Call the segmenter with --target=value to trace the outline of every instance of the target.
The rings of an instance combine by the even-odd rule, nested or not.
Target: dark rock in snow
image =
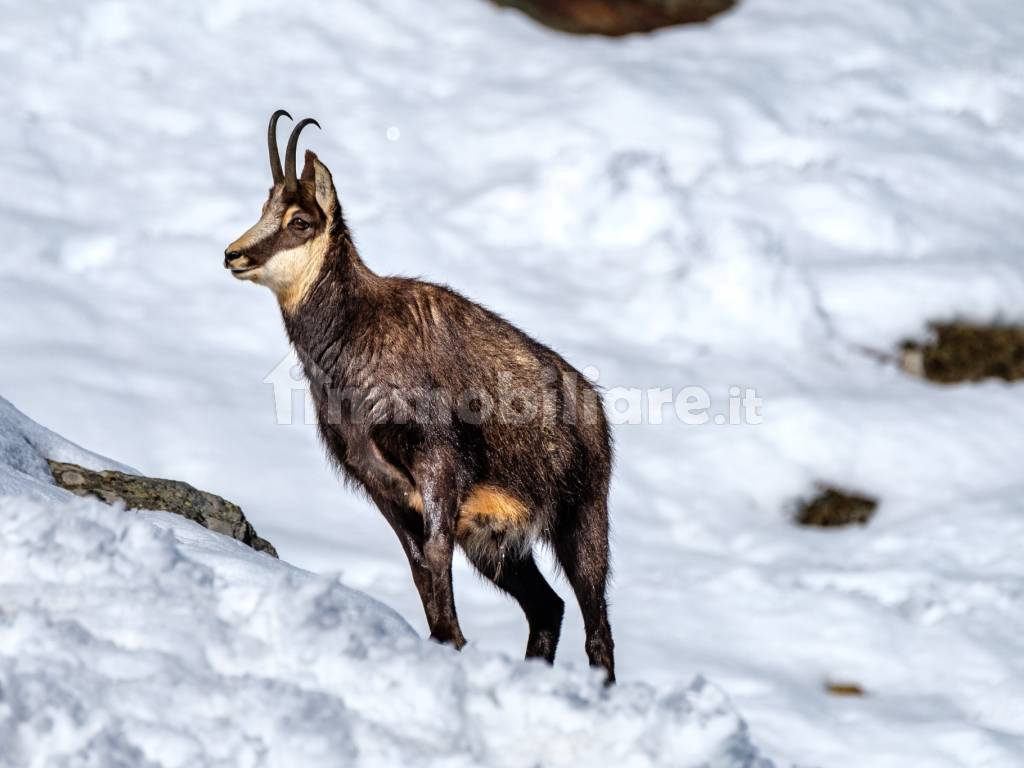
[[[933,335],[928,342],[908,341],[903,346],[901,363],[905,371],[938,383],[950,384],[995,378],[1011,381],[1024,379],[1024,327],[1005,325],[982,325],[963,322],[934,323],[931,328]]]
[[[796,516],[796,521],[801,525],[815,527],[839,527],[857,524],[865,524],[870,520],[878,506],[878,500],[864,495],[844,491],[823,485],[819,494],[812,499],[801,504]]]
[[[493,0],[496,4],[516,8],[549,27],[570,33],[618,36],[639,32],[646,32],[668,26],[703,22],[735,6],[737,0]]]
[[[199,490],[183,482],[133,475],[115,471],[95,472],[76,465],[47,460],[54,479],[57,485],[77,495],[95,497],[109,504],[120,502],[130,509],[165,511],[181,515],[211,530],[231,537],[257,550],[278,557],[275,548],[267,541],[259,537],[238,506],[216,495]]]

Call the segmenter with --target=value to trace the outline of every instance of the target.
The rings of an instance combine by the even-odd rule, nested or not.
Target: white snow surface
[[[95,471],[114,470],[135,474],[135,470],[103,457],[87,451],[34,422],[16,409],[6,399],[0,398],[0,496],[25,496],[48,500],[52,499],[65,500],[69,494],[54,485],[46,459],[73,463]]]
[[[475,0],[122,2],[0,1],[0,233],[0,391],[33,419],[149,474],[183,479],[237,502],[286,560],[383,600],[423,635],[422,613],[397,541],[368,501],[338,485],[308,424],[279,425],[271,383],[289,375],[288,347],[271,294],[231,280],[220,265],[224,246],[257,219],[269,180],[264,137],[267,116],[278,106],[321,120],[303,139],[331,169],[363,257],[373,269],[448,282],[554,347],[607,388],[702,386],[723,414],[731,387],[754,387],[764,403],[762,424],[688,426],[672,416],[616,426],[617,466],[612,492],[614,579],[611,601],[620,680],[683,691],[698,674],[721,686],[750,726],[752,740],[780,765],[1006,768],[1024,763],[1024,517],[1021,510],[1024,397],[1020,386],[994,382],[943,388],[904,376],[886,356],[937,319],[1024,321],[1024,4],[1014,0],[747,1],[713,24],[621,40],[566,37]],[[474,659],[520,655],[527,632],[518,608],[458,562],[455,594]],[[800,530],[788,519],[792,500],[812,494],[818,481],[873,494],[883,502],[870,526],[833,532]],[[564,582],[555,583],[569,605],[553,686],[585,676],[580,619]],[[78,506],[82,528],[117,541],[125,521]],[[445,692],[477,673],[471,665],[440,660],[430,673]],[[829,697],[826,682],[857,683],[864,698]],[[192,553],[148,531],[153,547],[188,560]],[[195,586],[199,601],[222,607],[217,591]],[[252,701],[273,701],[254,683]],[[215,647],[233,647],[226,629]]]
[[[0,764],[13,767],[63,765],[138,768],[153,766],[564,766],[596,765],[752,768],[771,765],[755,754],[744,724],[721,691],[698,677],[690,686],[660,691],[638,682],[607,691],[597,674],[517,661],[482,649],[458,653],[421,639],[395,611],[332,578],[303,571],[167,512],[132,512],[77,498],[53,485],[34,468],[51,455],[108,465],[28,421],[0,398]]]

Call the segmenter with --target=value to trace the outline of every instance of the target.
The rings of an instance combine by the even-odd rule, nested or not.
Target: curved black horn
[[[274,183],[277,184],[281,182],[284,177],[278,148],[276,132],[278,119],[283,116],[291,120],[293,119],[287,111],[280,109],[271,115],[268,131],[268,143],[271,169]]]
[[[320,128],[319,122],[311,118],[306,118],[296,124],[289,138],[286,149],[285,170],[285,184],[287,189],[291,191],[297,189],[298,181],[296,175],[296,152],[299,135],[306,125],[312,124]]]

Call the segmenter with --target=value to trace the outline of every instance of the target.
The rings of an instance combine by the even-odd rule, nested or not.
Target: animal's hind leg
[[[508,558],[499,563],[491,556],[470,553],[469,558],[476,568],[499,588],[509,594],[520,604],[529,624],[529,636],[525,654],[526,658],[542,658],[553,664],[559,638],[564,610],[564,603],[547,582],[535,563],[532,553],[527,553],[524,557]]]
[[[606,504],[603,499],[598,502],[585,503],[561,516],[555,533],[554,544],[558,560],[575,592],[584,620],[587,653],[591,666],[605,668],[607,685],[615,682],[614,665],[614,646],[607,613],[606,592],[609,568],[608,523]]]

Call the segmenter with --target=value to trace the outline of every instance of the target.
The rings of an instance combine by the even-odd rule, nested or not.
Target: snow
[[[31,420],[11,405],[7,400],[0,398],[0,495],[36,497],[42,499],[65,499],[70,495],[52,484],[52,478],[46,459],[72,463],[95,471],[112,470],[136,474],[135,470],[83,449]]]
[[[220,264],[223,247],[256,219],[269,179],[263,135],[274,108],[317,117],[325,129],[303,136],[331,169],[364,258],[373,268],[448,282],[552,345],[609,389],[702,386],[716,415],[727,412],[730,387],[753,387],[763,402],[763,423],[688,425],[672,417],[616,426],[618,460],[612,495],[615,578],[611,598],[620,679],[683,690],[700,674],[727,692],[765,753],[782,765],[1017,767],[1024,752],[1023,520],[1019,502],[1024,403],[1019,386],[993,382],[943,388],[906,377],[883,357],[939,319],[1024,321],[1024,217],[1024,4],[1010,0],[866,0],[853,4],[790,0],[748,0],[714,24],[621,40],[564,37],[481,1],[354,0],[328,8],[309,0],[201,3],[3,2],[0,146],[0,344],[5,352],[0,391],[27,414],[77,442],[155,475],[178,478],[236,501],[287,561],[383,600],[423,635],[422,613],[395,537],[366,500],[337,484],[303,415],[279,425],[272,373],[289,370],[287,342],[271,295],[230,280]],[[526,637],[522,615],[459,562],[455,581],[460,618],[477,654],[519,655]],[[787,511],[821,481],[877,495],[883,503],[869,527],[835,532],[796,530]],[[566,622],[555,680],[577,679],[584,664],[579,616],[570,599]],[[828,697],[828,681],[860,684],[864,698]],[[436,678],[474,672],[441,665]]]
[[[698,678],[690,686],[660,690],[634,683],[608,692],[597,675],[525,663],[475,648],[462,654],[423,640],[390,608],[334,579],[303,571],[166,512],[126,512],[52,488],[35,501],[24,489],[46,482],[18,468],[19,456],[5,451],[0,462],[0,649],[0,737],[4,765],[184,766],[579,765],[755,767],[762,764],[747,736],[745,725],[720,690]],[[52,450],[84,457],[1,402],[3,444],[30,443],[47,434],[46,447],[32,451],[38,459]],[[6,479],[21,474],[22,485],[10,485]]]

